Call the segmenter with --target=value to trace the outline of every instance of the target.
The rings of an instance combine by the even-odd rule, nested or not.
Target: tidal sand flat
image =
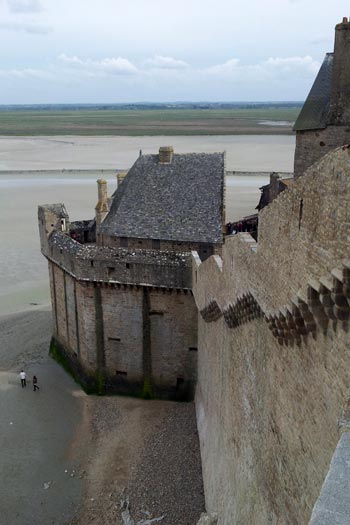
[[[126,136],[102,137],[61,136],[45,137],[12,137],[0,136],[0,171],[7,170],[22,170],[103,169],[127,169],[133,164],[141,149],[144,154],[156,154],[160,146],[171,145],[177,153],[226,151],[226,169],[230,171],[292,171],[295,142],[294,135],[282,136],[275,135],[267,136],[255,135],[215,136],[143,136],[131,137]]]

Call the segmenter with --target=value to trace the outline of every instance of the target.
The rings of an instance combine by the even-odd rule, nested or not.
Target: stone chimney
[[[127,172],[119,172],[117,175],[118,188],[120,185],[124,180],[127,174]]]
[[[344,17],[341,23],[337,24],[335,28],[335,42],[334,47],[333,70],[331,94],[329,116],[329,124],[350,126],[350,23],[347,17]]]
[[[102,223],[106,216],[109,210],[108,200],[107,193],[107,181],[103,179],[97,180],[98,188],[98,202],[95,208],[96,216],[96,226],[97,230]]]
[[[172,162],[174,151],[172,146],[165,146],[159,148],[159,163],[162,164],[169,164]]]

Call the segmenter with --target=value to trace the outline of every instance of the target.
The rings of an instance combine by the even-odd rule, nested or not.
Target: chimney
[[[117,175],[118,189],[119,187],[125,178],[127,174],[127,172],[119,172]]]
[[[162,164],[169,164],[172,162],[174,151],[172,146],[165,146],[159,148],[159,163]]]
[[[335,37],[332,80],[331,97],[330,102],[329,119],[329,123],[335,125],[350,125],[350,23],[347,17],[344,17],[341,23],[337,24],[335,28]]]
[[[95,208],[96,216],[96,224],[97,230],[102,223],[106,216],[109,210],[107,194],[107,181],[103,179],[97,180],[98,188],[98,202]]]

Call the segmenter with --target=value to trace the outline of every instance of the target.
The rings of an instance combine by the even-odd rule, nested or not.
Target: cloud
[[[40,24],[28,23],[0,23],[0,29],[16,32],[22,32],[30,34],[43,35],[52,32],[52,28],[49,26]]]
[[[144,64],[146,68],[147,67],[155,69],[184,69],[189,67],[189,64],[181,60],[176,59],[171,57],[157,55],[150,59],[145,60]]]
[[[314,76],[318,71],[320,67],[320,63],[312,59],[311,55],[303,57],[296,56],[287,58],[271,57],[264,61],[254,64],[243,65],[238,58],[234,58],[229,60],[222,64],[215,65],[202,70],[202,72],[211,75],[215,75],[223,78],[240,81],[251,79],[257,82],[263,78],[282,76],[291,76],[297,74],[304,76]]]
[[[262,67],[278,70],[285,72],[289,72],[302,69],[309,73],[316,74],[320,67],[320,63],[314,60],[313,60],[311,56],[306,56],[302,57],[298,56],[282,58],[274,58],[270,57],[266,62],[262,62]]]
[[[230,74],[236,72],[239,67],[241,67],[239,59],[231,59],[226,62],[222,64],[211,66],[205,69],[204,72],[215,75]]]
[[[138,66],[124,57],[86,58],[76,55],[69,55],[62,53],[55,60],[37,69],[28,66],[24,68],[0,69],[0,79],[8,80],[20,90],[22,86],[30,87],[46,97],[53,93],[59,94],[68,88],[66,97],[80,97],[84,86],[83,100],[101,101],[116,97],[118,101],[147,100],[285,100],[303,99],[319,67],[319,63],[309,56],[271,57],[257,63],[243,64],[235,57],[223,63],[204,68],[195,67],[189,64],[181,68],[146,67],[145,63],[153,63],[154,57],[144,61]]]
[[[7,4],[9,8],[10,11],[14,13],[34,13],[43,11],[43,8],[41,4],[40,0],[7,0]]]
[[[121,57],[104,58],[100,60],[82,59],[76,56],[68,56],[65,54],[58,55],[58,60],[63,64],[71,68],[83,70],[91,74],[120,75],[128,75],[138,73],[136,66],[126,59]]]
[[[49,70],[45,70],[29,68],[25,68],[21,69],[14,69],[8,70],[0,69],[0,77],[12,78],[21,79],[31,79],[48,80],[53,79],[53,74]]]

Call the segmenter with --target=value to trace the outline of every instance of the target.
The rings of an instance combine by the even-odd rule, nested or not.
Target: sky
[[[0,104],[94,103],[201,101],[302,101],[306,97],[326,52],[333,51],[334,26],[348,14],[349,3],[344,0],[233,0],[177,0],[171,3],[164,0],[0,0]]]

